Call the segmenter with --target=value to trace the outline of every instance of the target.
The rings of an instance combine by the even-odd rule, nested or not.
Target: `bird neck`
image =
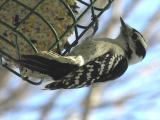
[[[124,51],[130,51],[131,49],[129,44],[130,43],[126,42],[130,40],[126,40],[126,38],[120,34],[118,37],[113,40],[115,44],[116,44],[121,47]]]
[[[126,57],[127,55],[128,62],[132,64],[131,62],[133,59],[133,55],[135,58],[134,52],[135,54],[135,51],[133,47],[131,46],[133,46],[131,42],[130,44],[128,39],[127,41],[127,37],[126,39],[123,35],[120,34],[114,41],[116,42],[114,43],[118,45],[124,50]]]
[[[142,60],[144,58],[142,57],[137,55],[136,52],[137,49],[135,43],[133,42],[128,38],[127,38],[124,36],[120,34],[115,40],[115,44],[119,45],[124,51],[127,57],[129,65],[130,64],[134,64]]]

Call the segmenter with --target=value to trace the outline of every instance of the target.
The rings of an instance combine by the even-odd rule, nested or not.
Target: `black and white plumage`
[[[38,55],[32,56],[34,55],[26,55],[21,57],[23,58],[19,61],[22,66],[41,73],[51,76],[55,81],[45,86],[47,87],[45,88],[53,90],[56,89],[63,89],[80,88],[80,87],[92,85],[93,83],[102,82],[113,80],[121,76],[127,69],[128,65],[136,63],[140,61],[145,57],[147,45],[142,35],[137,31],[133,28],[124,23],[121,17],[121,31],[119,35],[116,39],[102,38],[97,38],[89,37],[79,45],[75,47],[71,53],[67,56],[58,56],[54,57],[54,55],[48,54],[48,56]]]

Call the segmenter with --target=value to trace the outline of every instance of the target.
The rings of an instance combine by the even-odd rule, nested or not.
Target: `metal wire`
[[[18,39],[17,37],[19,36],[23,38],[30,46],[34,51],[36,54],[38,51],[36,47],[31,41],[31,40],[26,37],[23,33],[18,30],[19,26],[30,17],[33,13],[37,15],[50,29],[52,33],[56,40],[49,48],[48,51],[49,51],[55,48],[55,47],[59,49],[60,50],[59,46],[59,42],[64,38],[67,33],[74,29],[75,37],[75,39],[71,45],[67,45],[63,54],[61,55],[64,55],[70,51],[70,49],[76,45],[77,45],[78,41],[86,32],[89,28],[94,27],[94,32],[97,30],[98,26],[98,19],[106,9],[108,9],[113,1],[114,0],[109,0],[105,7],[103,8],[99,8],[94,6],[95,2],[99,0],[90,0],[90,3],[85,2],[85,0],[77,0],[78,3],[83,5],[86,6],[85,10],[77,17],[74,13],[73,9],[71,7],[66,1],[67,0],[60,0],[60,2],[64,5],[66,9],[69,13],[73,20],[73,24],[67,28],[65,32],[61,35],[59,36],[54,26],[49,23],[42,15],[35,11],[38,7],[40,5],[44,2],[44,0],[40,0],[35,7],[31,8],[28,6],[17,0],[12,0],[12,1],[28,10],[29,12],[26,16],[15,24],[15,27],[13,27],[4,21],[0,19],[0,24],[4,25],[7,28],[11,30],[15,33],[15,45],[2,35],[0,33],[0,40],[2,40],[8,45],[16,49],[17,53],[18,59],[20,59],[20,55],[19,46],[17,41]],[[20,77],[24,80],[32,84],[37,85],[41,84],[42,80],[39,82],[33,82],[27,78],[23,76],[12,68],[6,64],[3,64],[2,57],[4,56],[11,60],[12,61],[17,62],[17,60],[2,50],[0,48],[0,54],[1,66],[2,66],[7,69],[11,72]],[[91,12],[91,22],[86,26],[85,26],[82,24],[78,24],[78,22],[88,11]],[[2,4],[0,6],[0,12],[3,7],[11,0],[7,0]],[[78,31],[79,28],[83,30],[82,31]],[[95,15],[95,11],[99,13]]]

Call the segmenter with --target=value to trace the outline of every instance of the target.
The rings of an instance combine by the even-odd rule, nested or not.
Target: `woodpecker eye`
[[[138,37],[139,36],[135,33],[133,33],[132,38],[132,39],[136,40]]]

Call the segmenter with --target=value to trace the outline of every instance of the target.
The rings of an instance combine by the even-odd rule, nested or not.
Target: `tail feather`
[[[66,63],[62,63],[58,61],[54,60],[51,60],[41,56],[35,55],[24,55],[20,58],[22,59],[18,61],[22,67],[25,67],[33,71],[35,71],[39,72],[43,74],[46,74],[50,76],[55,80],[57,80],[63,77],[78,67],[78,65]]]
[[[65,84],[64,85],[61,81],[59,82],[53,82],[49,84],[46,85],[45,88],[50,90],[63,89],[66,87]]]

